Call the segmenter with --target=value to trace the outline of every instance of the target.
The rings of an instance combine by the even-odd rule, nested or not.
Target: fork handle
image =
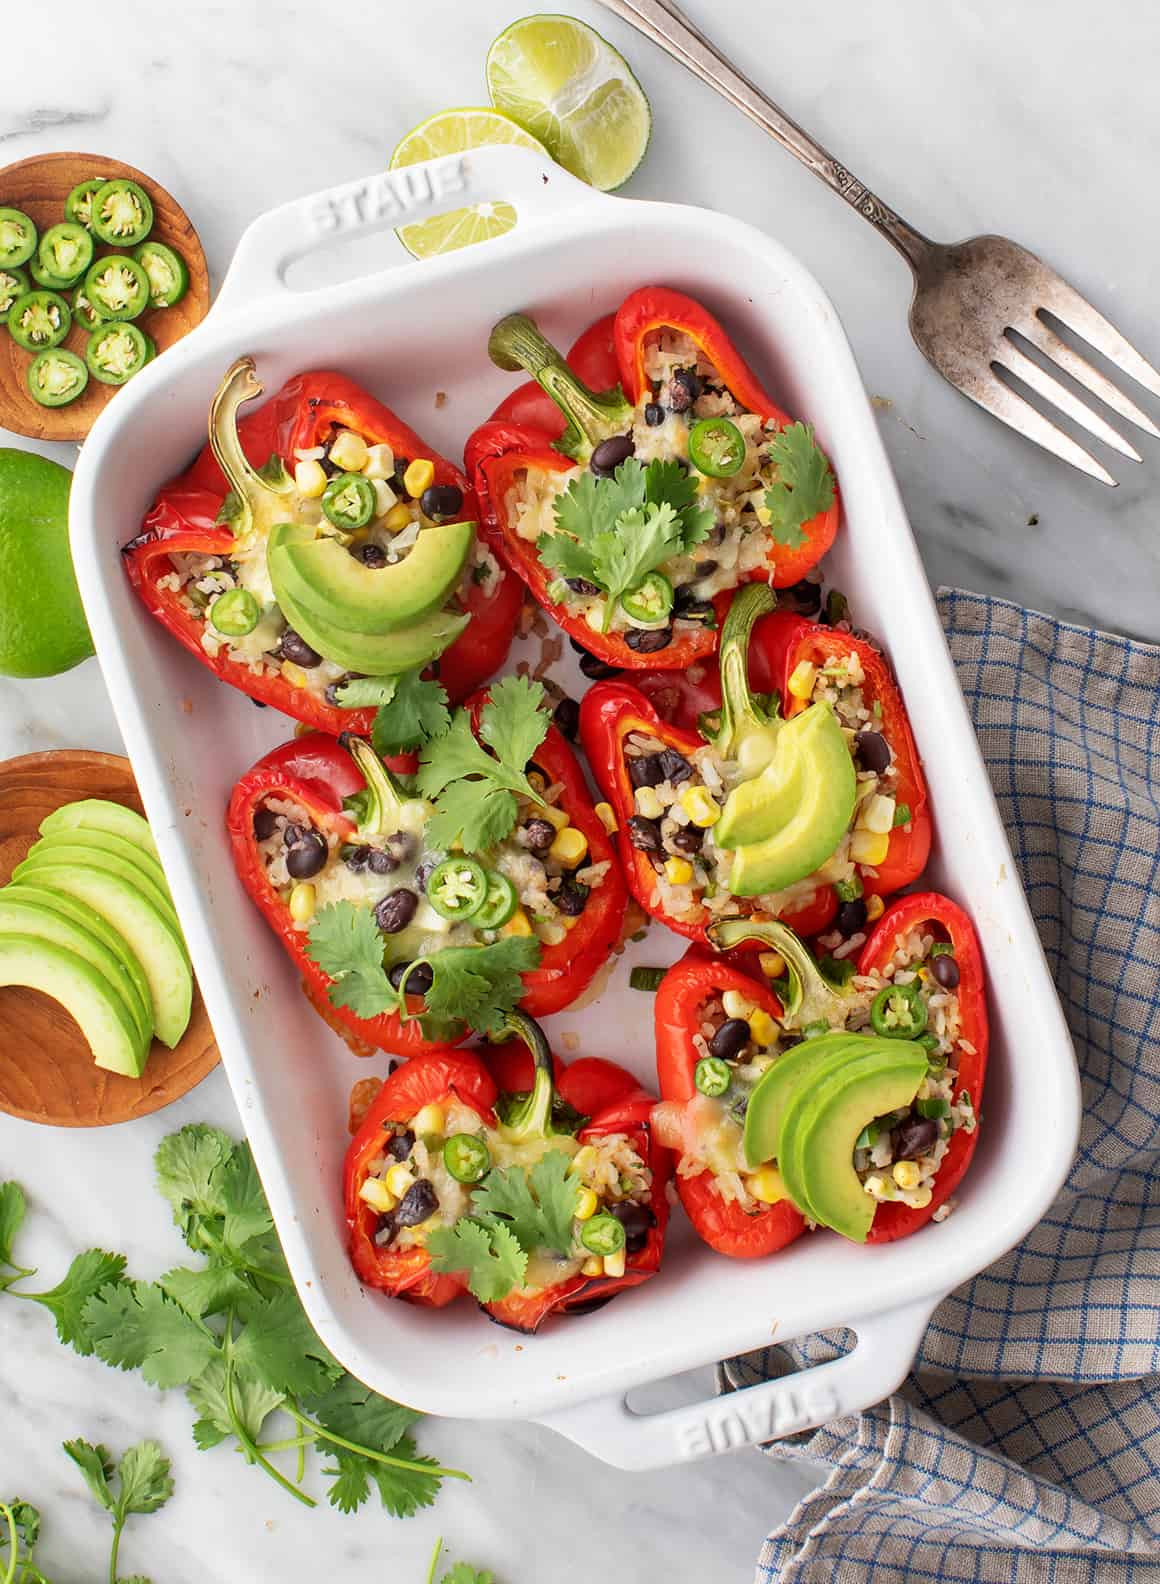
[[[678,9],[672,0],[601,0],[606,7],[639,30],[756,123],[871,223],[901,253],[916,274],[932,243],[892,211],[878,197],[749,81]]]

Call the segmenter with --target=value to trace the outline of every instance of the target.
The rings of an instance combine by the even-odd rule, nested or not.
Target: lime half
[[[545,147],[508,116],[489,108],[457,108],[436,113],[406,134],[395,148],[390,161],[391,170],[448,154],[461,153],[486,145],[511,144],[545,155]],[[516,208],[505,202],[482,202],[397,229],[397,233],[406,248],[417,258],[434,256],[498,236],[510,230],[516,222]]]
[[[611,190],[625,183],[644,158],[651,131],[651,112],[646,96],[623,57],[587,24],[566,15],[532,15],[512,24],[492,43],[485,68],[492,102],[540,140],[558,164],[599,190]]]

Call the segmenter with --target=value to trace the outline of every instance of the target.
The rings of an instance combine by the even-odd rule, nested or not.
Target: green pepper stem
[[[522,370],[538,383],[567,419],[566,433],[554,442],[558,450],[579,462],[586,462],[600,441],[625,432],[632,422],[634,410],[618,385],[605,393],[595,393],[581,381],[527,315],[517,313],[506,316],[492,330],[488,344],[489,357],[499,367],[512,372]]]
[[[722,697],[719,728],[713,740],[714,745],[724,758],[734,760],[740,758],[740,746],[746,735],[759,734],[770,739],[770,757],[772,752],[772,720],[757,705],[748,682],[748,653],[751,634],[757,619],[775,609],[776,599],[771,588],[765,583],[751,583],[737,593],[723,625],[719,651],[719,663]]]
[[[365,836],[391,833],[398,830],[404,796],[384,764],[369,742],[350,733],[341,733],[338,741],[350,754],[365,779],[370,796],[368,809],[358,823],[359,834]]]
[[[539,1024],[527,1014],[517,1009],[506,1012],[502,1028],[527,1044],[535,1062],[535,1076],[532,1088],[526,1100],[505,1125],[504,1131],[513,1140],[549,1136],[552,1108],[555,1093],[553,1059],[547,1038]]]
[[[263,478],[246,457],[238,434],[237,417],[239,407],[261,394],[263,387],[257,378],[253,358],[246,356],[235,361],[224,377],[211,402],[209,416],[209,441],[214,457],[231,488],[238,504],[239,520],[234,536],[245,539],[256,527],[270,524],[259,524],[260,509],[272,497],[279,497],[290,492],[292,485],[288,477],[279,486]]]
[[[717,950],[728,951],[752,942],[770,947],[782,956],[786,964],[789,992],[783,1003],[783,1025],[788,1030],[797,1030],[820,1021],[832,1027],[844,1027],[850,1008],[849,998],[827,982],[808,948],[788,926],[777,920],[752,921],[744,917],[714,923],[708,930],[710,942]]]

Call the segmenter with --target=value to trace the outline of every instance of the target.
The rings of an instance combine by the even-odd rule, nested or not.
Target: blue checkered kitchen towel
[[[899,1392],[875,1409],[766,1450],[774,1457],[803,1458],[830,1467],[829,1477],[767,1538],[757,1565],[757,1584],[952,1584],[1160,1584],[1160,648],[1058,622],[1003,601],[945,589],[938,596],[946,634],[1074,1040],[1083,1076],[1085,1112],[1078,1158],[1053,1209],[1023,1244],[938,1307],[911,1374]],[[727,1390],[834,1355],[835,1339],[815,1337],[730,1361],[721,1370]]]

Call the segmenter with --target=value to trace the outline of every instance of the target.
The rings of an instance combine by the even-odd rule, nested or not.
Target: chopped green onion
[[[912,816],[912,812],[909,805],[903,802],[898,802],[896,806],[893,819],[893,826],[897,828],[910,823]]]
[[[949,1116],[950,1107],[946,1100],[938,1097],[920,1098],[915,1103],[918,1113],[924,1118],[937,1120]]]
[[[856,875],[851,879],[834,883],[834,891],[838,900],[843,903],[853,901],[862,897],[864,889],[862,879]]]
[[[637,966],[632,968],[629,978],[630,989],[651,993],[656,992],[663,980],[667,971],[664,967]]]

